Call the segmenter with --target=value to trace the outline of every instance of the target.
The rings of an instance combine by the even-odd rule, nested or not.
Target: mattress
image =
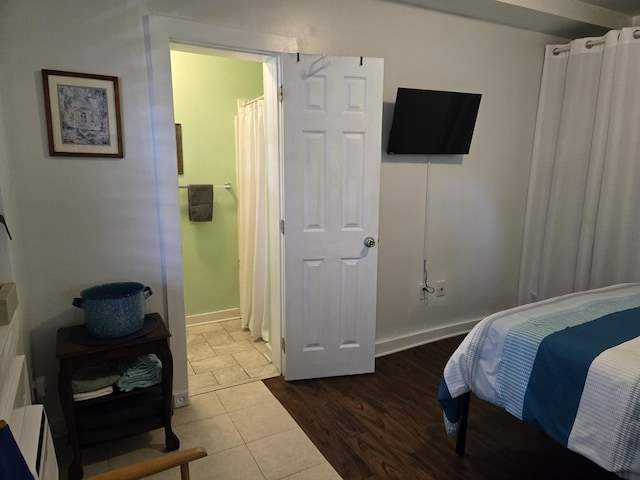
[[[462,414],[462,395],[470,391],[480,398],[503,408],[516,417],[543,430],[554,440],[624,478],[640,478],[640,284],[626,283],[562,296],[502,311],[485,318],[473,328],[446,364],[438,395],[444,414],[445,426],[450,435],[456,434]]]

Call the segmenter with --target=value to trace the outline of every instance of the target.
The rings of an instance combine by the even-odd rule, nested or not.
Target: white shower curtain
[[[270,326],[269,314],[268,277],[267,198],[267,186],[265,148],[264,103],[262,98],[249,101],[239,101],[236,131],[236,144],[238,188],[239,269],[240,295],[240,311],[242,327],[249,329],[252,336],[268,342]]]
[[[627,281],[640,281],[640,106],[640,30],[636,27],[610,32],[603,37],[574,40],[568,45],[549,45],[546,50],[535,135],[526,214],[518,300],[521,304],[562,294]]]

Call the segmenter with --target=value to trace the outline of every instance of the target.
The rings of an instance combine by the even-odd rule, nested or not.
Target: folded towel
[[[80,393],[73,394],[74,401],[81,401],[104,396],[110,395],[113,391],[113,384],[108,386],[97,390]]]
[[[188,185],[188,206],[189,220],[193,222],[198,222],[211,221],[213,212],[213,195],[214,190],[213,185]]]
[[[121,375],[110,365],[106,364],[101,364],[101,365],[83,368],[74,373],[72,379],[72,390],[74,394],[94,391],[113,385],[119,380]]]
[[[116,385],[121,391],[128,392],[136,388],[144,388],[161,383],[162,379],[162,363],[155,354],[149,354],[143,356],[125,359],[119,362],[113,367],[122,374]]]

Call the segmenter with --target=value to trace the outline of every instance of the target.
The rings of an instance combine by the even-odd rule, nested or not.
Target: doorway
[[[174,406],[179,407],[189,403],[184,290],[179,211],[178,178],[176,166],[176,148],[172,97],[170,47],[175,44],[213,51],[217,48],[222,55],[260,60],[263,64],[264,99],[266,107],[266,150],[269,175],[269,241],[271,246],[269,260],[271,312],[271,328],[272,360],[275,367],[282,372],[281,329],[281,311],[282,307],[280,234],[278,225],[282,209],[281,194],[280,110],[278,87],[281,83],[280,52],[297,51],[297,42],[294,38],[215,26],[199,22],[155,15],[144,16],[144,27],[147,46],[147,61],[150,84],[150,104],[152,108],[153,152],[157,169],[157,190],[159,201],[159,217],[164,297],[166,301],[163,310],[172,334],[171,345],[174,361]]]
[[[171,44],[171,55],[174,115],[176,126],[181,239],[183,264],[189,394],[194,395],[276,376],[281,372],[272,363],[268,264],[268,193],[266,187],[267,173],[264,140],[264,65],[261,57],[207,48]],[[213,187],[213,201],[208,220],[200,221],[193,217],[189,200],[192,185],[204,185]],[[246,164],[251,154],[256,155],[251,166]]]
[[[215,26],[165,17],[145,16],[152,114],[153,146],[157,169],[163,284],[166,301],[165,310],[172,335],[171,343],[174,356],[174,404],[180,406],[188,402],[183,270],[180,249],[179,210],[169,46],[173,43],[222,49],[229,54],[259,58],[263,63],[269,196],[269,268],[271,291],[272,326],[273,364],[289,379],[364,373],[372,370],[375,352],[376,284],[377,250],[373,248],[377,237],[381,146],[383,60],[366,57],[331,57],[298,53],[297,41],[292,38]],[[334,241],[322,242],[323,225],[330,226]],[[304,242],[308,230],[314,232],[314,242]],[[307,124],[315,116],[320,123]]]

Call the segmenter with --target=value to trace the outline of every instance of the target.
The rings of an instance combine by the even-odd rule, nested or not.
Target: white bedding
[[[449,433],[455,433],[460,417],[460,397],[471,390],[479,397],[503,408],[513,415],[540,428],[560,443],[592,460],[607,470],[629,479],[640,479],[640,284],[621,284],[604,288],[561,296],[499,312],[484,319],[471,331],[451,357],[445,367],[439,395]]]

